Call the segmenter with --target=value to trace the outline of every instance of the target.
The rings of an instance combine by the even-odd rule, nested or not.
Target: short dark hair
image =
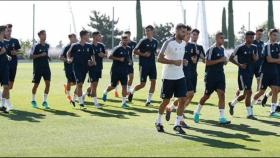
[[[81,31],[80,32],[80,37],[81,37],[88,34],[89,32],[87,30],[83,30]]]
[[[6,26],[2,25],[0,27],[0,32],[4,32],[6,30]]]
[[[92,33],[92,37],[94,37],[101,34],[100,33],[99,31],[96,31]]]
[[[192,29],[190,25],[186,25],[186,27],[187,31],[191,31]]]
[[[262,28],[258,28],[260,29],[256,29],[256,32],[264,32],[264,29]]]
[[[46,33],[46,31],[45,30],[41,30],[38,32],[38,36],[39,36],[44,33]]]
[[[125,31],[124,34],[128,34],[131,35],[131,31]]]
[[[128,35],[126,34],[122,34],[121,37],[121,39],[128,39]]]
[[[255,32],[251,31],[247,31],[245,34],[245,36],[254,36],[255,34]]]
[[[153,32],[154,28],[152,25],[149,25],[145,27],[145,31],[147,29],[151,29]]]
[[[68,38],[76,37],[76,34],[72,33],[68,35]]]
[[[216,31],[215,37],[217,38],[219,36],[224,36],[224,33],[220,31],[218,31],[217,33]]]
[[[181,23],[180,23],[176,25],[176,30],[182,29],[186,29],[187,27],[185,24]]]
[[[7,24],[6,27],[8,28],[12,28],[14,26],[11,24]]]
[[[279,30],[274,28],[275,29],[270,29],[269,31],[269,35],[271,35],[273,33],[279,33]]]
[[[194,32],[198,34],[200,34],[200,31],[199,30],[195,28],[195,29],[192,30],[192,33],[194,33]]]

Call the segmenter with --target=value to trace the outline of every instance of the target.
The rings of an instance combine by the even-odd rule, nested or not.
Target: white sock
[[[175,122],[175,126],[180,126],[180,123],[183,119],[183,115],[181,116],[177,116]]]
[[[195,112],[195,113],[200,114],[202,107],[202,105],[198,104],[196,109]]]
[[[70,96],[70,91],[66,91],[66,95],[69,96]]]
[[[32,94],[32,101],[35,101],[35,94]]]
[[[239,97],[237,97],[231,102],[231,106],[235,106],[238,102],[237,98]]]
[[[126,97],[122,97],[122,104],[125,104],[126,102]]]
[[[76,101],[78,97],[76,94],[74,94],[73,99],[73,101]]]
[[[268,97],[272,96],[268,93],[264,94]]]
[[[108,94],[107,90],[104,90],[103,94],[107,95]]]
[[[131,86],[127,86],[127,92],[130,93],[131,91]]]
[[[83,96],[87,96],[88,94],[87,90],[84,94],[83,92]]]
[[[48,94],[44,94],[43,99],[44,102],[46,102],[48,97]]]
[[[93,97],[93,101],[95,105],[98,105],[98,102],[97,97]]]
[[[257,101],[257,100],[252,99],[251,102],[251,106],[255,105]]]
[[[156,124],[162,124],[162,115],[158,113],[158,117],[156,121]]]
[[[220,114],[220,118],[225,118],[224,111],[224,109],[219,109]]]
[[[147,98],[147,102],[151,102],[151,98],[152,100],[153,93],[149,93]]]
[[[2,91],[0,91],[0,102],[2,99]]]
[[[79,98],[79,102],[80,104],[84,104],[83,96],[80,96]]]
[[[177,109],[177,107],[173,104],[168,107],[172,110]]]
[[[1,107],[6,107],[6,99],[4,98],[2,98],[2,102]]]
[[[134,94],[135,90],[136,89],[132,88],[130,93],[133,94]]]
[[[117,92],[118,88],[117,90],[117,85],[115,88],[115,92]]]
[[[253,115],[253,111],[251,105],[250,107],[246,107],[247,111],[247,116]]]
[[[12,106],[9,99],[6,99],[7,111],[8,109],[8,111],[12,109]]]
[[[276,109],[276,105],[277,104],[273,103],[271,105],[271,113],[274,113]]]

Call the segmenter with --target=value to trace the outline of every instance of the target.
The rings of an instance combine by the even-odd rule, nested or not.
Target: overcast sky
[[[61,39],[65,45],[68,41],[67,36],[70,32],[70,26],[72,23],[71,15],[69,9],[69,1],[1,1],[0,4],[1,7],[0,12],[1,16],[0,20],[0,24],[12,23],[14,25],[13,36],[20,39],[32,39],[32,4],[36,4],[36,21],[35,30],[36,32],[41,29],[47,30],[48,37],[47,41],[53,46],[57,45]],[[135,1],[71,1],[71,5],[74,13],[77,28],[78,32],[83,27],[88,28],[87,25],[89,22],[89,16],[93,9],[112,16],[112,7],[115,6],[115,17],[120,19],[116,27],[117,27],[123,30],[128,30],[132,31],[132,35],[135,36],[136,26]],[[152,24],[156,23],[157,24],[169,22],[175,23],[183,22],[180,1],[141,1],[142,11],[143,25]],[[267,20],[267,1],[234,1],[233,4],[234,9],[235,31],[237,33],[243,24],[248,29],[248,12],[251,12],[251,29],[253,30],[262,23]],[[206,1],[206,15],[209,34],[212,34],[221,29],[221,20],[223,7],[227,7],[227,1]],[[182,3],[186,10],[187,16],[187,24],[194,26],[196,17],[198,1],[184,1]],[[274,18],[276,27],[279,27],[280,23],[280,18],[276,18],[280,16],[280,1],[274,1]]]

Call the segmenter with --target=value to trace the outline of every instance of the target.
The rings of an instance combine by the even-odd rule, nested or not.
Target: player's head
[[[154,34],[154,27],[151,25],[149,25],[145,27],[145,34],[147,37],[148,38],[152,38]]]
[[[252,31],[247,31],[245,34],[245,42],[248,44],[252,44],[254,40],[255,33]]]
[[[89,40],[89,32],[86,30],[82,30],[81,32],[80,30],[80,35],[81,41],[86,42],[90,41]]]
[[[274,42],[272,43],[277,42],[279,31],[278,29],[270,29],[270,31],[268,33],[269,38],[270,42]]]
[[[189,42],[190,38],[191,30],[192,30],[191,26],[187,25],[185,31],[185,35],[184,40],[185,42]]]
[[[218,31],[215,35],[216,44],[220,46],[224,44],[224,34],[223,33],[219,31],[219,33]]]
[[[76,35],[73,33],[71,34],[69,34],[68,37],[70,41],[70,43],[76,43],[77,41]]]
[[[193,29],[191,33],[191,41],[196,43],[199,37],[200,31],[197,29]]]
[[[11,37],[12,29],[13,25],[12,24],[8,24],[6,25],[5,38],[10,38]]]
[[[46,41],[46,36],[47,38],[46,31],[44,30],[42,30],[38,32],[38,36],[41,42],[42,41]]]
[[[93,41],[97,42],[101,42],[101,35],[99,31],[96,31],[92,33]]]
[[[256,40],[260,40],[261,39],[263,35],[264,29],[257,29],[256,31],[256,35],[255,36]]]
[[[123,46],[127,46],[129,41],[129,39],[127,35],[126,34],[122,34],[124,35],[121,35],[121,43]]]
[[[125,31],[124,34],[126,34],[130,40],[131,34],[131,32],[129,31]]]
[[[179,40],[184,40],[185,34],[185,33],[187,26],[184,24],[180,23],[176,25],[176,38],[181,39]]]
[[[5,30],[6,30],[6,26],[2,25],[4,26],[0,26],[0,37],[3,38],[4,38]]]

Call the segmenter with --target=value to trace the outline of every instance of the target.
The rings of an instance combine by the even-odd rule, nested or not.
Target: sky
[[[56,46],[61,39],[64,45],[68,43],[67,35],[72,31],[73,33],[73,26],[69,6],[69,1],[0,1],[1,10],[0,11],[1,16],[0,20],[0,24],[12,23],[14,25],[13,32],[13,36],[16,38],[26,40],[32,40],[32,6],[34,3],[36,7],[35,26],[35,33],[42,29],[46,30],[48,35],[47,40],[52,46]],[[136,22],[135,1],[118,1],[70,1],[74,15],[77,31],[78,33],[82,28],[91,29],[87,26],[89,23],[89,17],[92,10],[100,11],[101,13],[105,13],[112,16],[112,7],[115,6],[115,19],[119,18],[119,23],[115,26],[122,30],[130,30],[135,37],[136,32]],[[147,1],[141,1],[142,17],[143,25],[154,24],[160,24],[170,22],[175,24],[178,23],[183,22],[182,9],[181,11],[180,1]],[[235,28],[235,33],[237,34],[243,24],[248,30],[248,12],[251,12],[251,31],[267,20],[267,1],[233,1]],[[223,7],[227,7],[228,2],[220,0],[220,1],[205,1],[207,25],[208,34],[213,34],[219,30],[221,30],[221,25],[222,11]],[[183,1],[182,4],[186,11],[187,24],[195,27],[195,22],[196,18],[198,1]],[[280,1],[274,1],[274,14],[275,26],[279,28],[280,22],[279,16],[280,14]],[[70,25],[72,26],[70,30]]]

